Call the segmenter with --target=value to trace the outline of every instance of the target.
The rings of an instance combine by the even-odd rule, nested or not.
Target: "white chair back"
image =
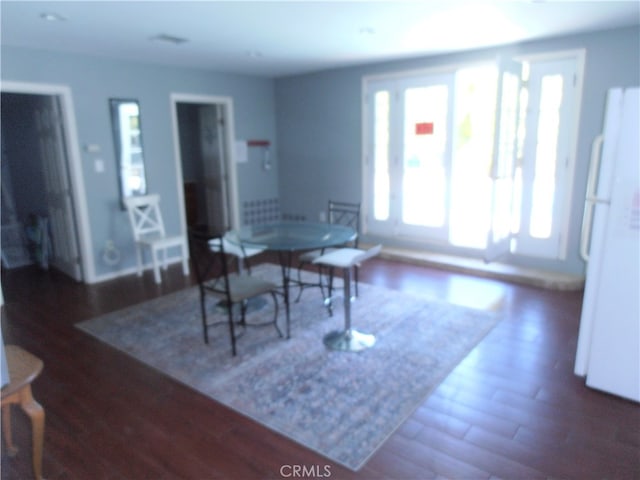
[[[159,205],[160,197],[157,193],[149,195],[128,197],[124,201],[128,211],[129,217],[135,240],[137,241],[149,238],[159,237],[161,238],[166,236],[165,229]]]

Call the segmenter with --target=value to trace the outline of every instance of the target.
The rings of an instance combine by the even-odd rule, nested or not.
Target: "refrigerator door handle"
[[[597,182],[600,165],[601,153],[604,137],[602,134],[596,137],[592,144],[591,156],[587,183],[586,194],[580,242],[580,255],[585,262],[589,262],[589,248],[594,209],[596,203],[607,202],[603,199],[599,199],[596,195]]]

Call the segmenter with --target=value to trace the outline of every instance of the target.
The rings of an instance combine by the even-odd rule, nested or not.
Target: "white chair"
[[[341,248],[321,256],[314,260],[313,263],[331,268],[341,268],[343,272],[344,294],[344,309],[345,325],[344,330],[330,332],[324,338],[325,345],[332,350],[336,350],[357,352],[375,345],[375,335],[360,333],[351,327],[351,273],[354,268],[358,267],[365,261],[379,254],[383,245],[377,245],[367,250],[352,248]],[[330,281],[329,290],[328,305],[331,306],[331,291],[332,287]]]
[[[184,235],[167,236],[159,206],[160,198],[158,193],[144,196],[136,196],[125,198],[124,202],[127,208],[136,246],[137,270],[138,277],[142,275],[143,259],[142,249],[148,248],[151,254],[155,283],[161,283],[159,253],[162,252],[162,266],[165,271],[167,267],[167,258],[166,249],[174,247],[179,247],[181,251],[182,264],[184,276],[189,274],[187,241]]]

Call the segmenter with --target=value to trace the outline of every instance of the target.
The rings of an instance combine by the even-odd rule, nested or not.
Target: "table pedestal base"
[[[365,334],[353,329],[338,331],[332,331],[325,336],[323,340],[326,347],[332,350],[343,351],[358,352],[371,347],[375,344],[375,336],[371,334]]]

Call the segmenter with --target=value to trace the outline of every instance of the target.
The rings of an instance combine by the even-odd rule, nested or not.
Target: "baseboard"
[[[137,268],[134,266],[124,269],[115,271],[96,275],[93,281],[87,283],[95,284],[96,283],[101,283],[107,281],[114,280],[118,278],[130,275],[137,274]],[[167,266],[182,262],[182,258],[178,256],[175,256],[167,258]],[[149,262],[143,265],[143,274],[148,271],[153,271],[153,264]],[[162,273],[162,266],[161,271]]]
[[[498,279],[516,283],[540,287],[548,289],[574,291],[584,289],[584,276],[571,275],[498,263],[491,263],[487,264],[480,260],[426,252],[422,251],[388,247],[383,247],[380,257],[388,259],[414,264],[422,265],[479,276]]]

